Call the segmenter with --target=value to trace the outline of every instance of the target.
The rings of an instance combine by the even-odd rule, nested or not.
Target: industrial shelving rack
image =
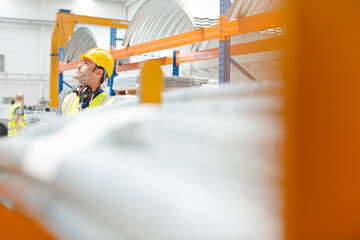
[[[275,10],[243,18],[230,21],[227,15],[230,5],[230,0],[220,0],[220,12],[219,23],[210,27],[205,27],[175,35],[151,41],[131,46],[121,49],[116,49],[116,27],[126,28],[128,24],[118,23],[122,20],[100,19],[96,21],[97,25],[107,26],[111,27],[110,44],[110,51],[114,59],[120,59],[160,50],[173,48],[184,45],[215,39],[219,39],[219,48],[209,49],[201,51],[182,53],[178,51],[174,51],[173,57],[165,57],[157,59],[161,65],[173,65],[173,74],[178,76],[179,66],[182,63],[219,58],[219,83],[225,83],[230,81],[230,66],[231,56],[281,49],[283,48],[284,36],[244,43],[230,46],[230,37],[236,35],[245,34],[271,28],[286,26],[283,16],[283,10]],[[70,25],[71,30],[64,30],[65,36],[63,39],[64,45],[57,49],[53,48],[53,51],[57,50],[58,54],[51,55],[60,57],[56,60],[51,60],[57,64],[55,68],[52,63],[52,69],[50,89],[50,106],[54,107],[58,107],[58,94],[62,89],[63,82],[62,77],[63,71],[74,69],[79,64],[80,60],[67,63],[62,63],[63,51],[63,47],[66,46],[66,40],[71,34],[74,28],[73,24],[77,21],[77,17],[83,22],[92,23],[92,17],[77,16],[67,13],[59,12],[57,18],[57,25],[61,25],[66,29],[66,26]],[[137,69],[141,66],[142,62],[119,65],[114,68],[115,72],[127,71]],[[113,79],[109,79],[110,94],[114,95],[112,88]],[[63,24],[68,18],[72,19],[70,24]],[[53,37],[53,46],[58,45],[54,43],[54,34]]]

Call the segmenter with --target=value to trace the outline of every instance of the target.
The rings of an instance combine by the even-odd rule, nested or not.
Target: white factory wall
[[[60,9],[71,9],[73,14],[101,17],[108,18],[125,19],[125,4],[121,2],[111,1],[75,0],[0,0],[0,54],[4,55],[4,71],[0,73],[0,100],[4,97],[14,97],[17,91],[23,91],[25,94],[25,105],[34,105],[38,103],[41,98],[49,100],[49,86],[51,39],[53,29],[52,25],[45,24],[25,23],[25,21],[19,21],[16,23],[8,19],[33,19],[40,20],[55,21],[56,17],[56,12]],[[73,74],[65,72],[65,79],[71,79]]]

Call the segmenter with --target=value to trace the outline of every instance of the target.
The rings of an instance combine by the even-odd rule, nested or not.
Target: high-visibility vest
[[[67,116],[68,117],[73,115],[79,112],[80,104],[80,99],[77,95],[76,93],[72,93],[68,95],[67,95],[64,100],[61,107],[61,111],[63,116]],[[108,105],[114,102],[115,100],[108,94],[104,92],[99,93],[95,98],[93,98],[86,109],[88,109],[99,106]]]
[[[20,107],[23,111],[22,116],[21,127],[24,128],[26,127],[26,116],[23,108],[20,104],[14,103],[16,104],[13,104],[9,111],[8,126],[8,137],[11,137],[17,135],[17,129],[16,118],[15,110]]]

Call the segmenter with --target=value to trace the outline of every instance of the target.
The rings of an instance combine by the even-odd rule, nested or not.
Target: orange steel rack
[[[110,51],[114,59],[120,59],[147,53],[176,47],[219,38],[220,36],[227,37],[244,34],[277,27],[285,26],[284,15],[284,10],[280,9],[259,14],[235,20],[224,22],[222,28],[219,27],[219,24],[194,30],[171,36],[131,46],[121,49]],[[280,36],[275,38],[245,43],[231,46],[230,53],[231,56],[281,49],[284,42],[284,36]],[[181,54],[176,54],[176,64],[219,58],[219,49],[215,48],[202,51]],[[64,63],[57,61],[57,71],[61,72],[75,68],[79,64],[79,60],[74,62]],[[142,62],[120,65],[116,67],[116,72],[133,70],[138,69],[141,63]],[[165,57],[159,59],[161,65],[167,65],[172,64],[173,57]],[[56,92],[57,98],[57,87],[54,83],[55,89],[51,85],[51,92]]]

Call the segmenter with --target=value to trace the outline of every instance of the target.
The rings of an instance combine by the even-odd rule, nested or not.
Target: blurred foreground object
[[[359,107],[360,99],[359,62],[360,50],[359,40],[360,36],[360,1],[356,0],[336,1],[324,1],[297,0],[287,2],[290,6],[288,13],[289,21],[288,59],[286,68],[288,72],[286,100],[288,104],[286,114],[287,124],[286,159],[285,163],[286,171],[286,240],[353,239],[360,239],[360,193],[359,189],[360,177],[360,114]]]
[[[106,239],[189,240],[282,239],[282,218],[281,163],[283,136],[283,100],[280,96],[283,82],[268,82],[260,83],[250,82],[241,84],[224,85],[216,89],[198,89],[176,90],[163,93],[162,104],[130,104],[118,103],[79,114],[69,119],[56,121],[40,127],[36,126],[17,137],[17,146],[10,141],[0,141],[1,167],[0,192],[13,201],[20,202],[28,208],[21,210],[38,221],[60,239]],[[93,129],[90,131],[79,131],[79,129]]]

